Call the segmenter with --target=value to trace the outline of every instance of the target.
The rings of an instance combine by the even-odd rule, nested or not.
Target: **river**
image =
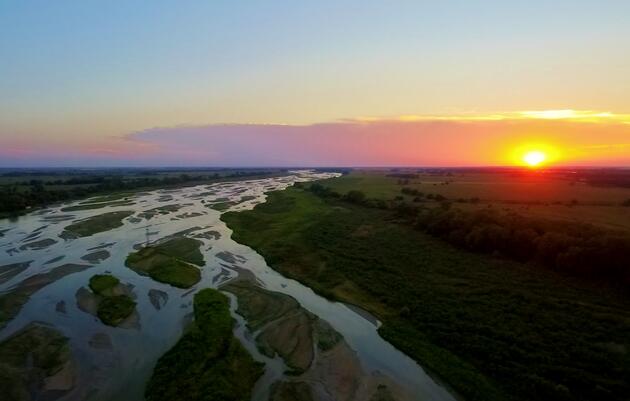
[[[318,173],[311,171],[297,171],[285,177],[230,182],[140,193],[127,197],[132,204],[106,206],[100,209],[67,211],[61,209],[86,203],[78,201],[34,212],[11,221],[0,220],[0,266],[29,261],[28,267],[0,285],[0,293],[6,293],[27,277],[46,272],[62,264],[89,264],[81,257],[92,252],[90,248],[106,249],[111,256],[87,269],[66,276],[44,287],[32,295],[17,315],[0,333],[1,341],[34,320],[52,325],[70,339],[71,350],[78,366],[74,389],[58,400],[142,400],[144,387],[158,358],[178,341],[186,324],[191,319],[193,295],[200,289],[219,285],[237,274],[218,254],[235,254],[232,264],[253,272],[265,288],[292,296],[307,310],[330,323],[345,339],[357,356],[364,371],[388,376],[416,400],[455,400],[454,396],[442,385],[429,376],[418,364],[380,337],[377,331],[378,322],[341,303],[331,302],[315,294],[311,289],[272,270],[261,256],[250,248],[232,240],[230,231],[220,219],[222,212],[206,207],[213,202],[233,202],[227,211],[249,210],[266,199],[266,192],[285,189],[296,182],[333,177],[335,173]],[[212,231],[218,233],[201,240],[206,265],[201,268],[202,280],[192,289],[179,289],[137,274],[124,265],[125,257],[138,245],[196,227],[198,232]],[[76,293],[79,288],[86,287],[91,275],[108,272],[133,287],[139,320],[135,327],[121,328],[107,326],[78,307]],[[124,219],[122,227],[78,239],[64,240],[59,237],[65,227],[75,221],[111,211],[134,211],[133,215]],[[258,353],[241,317],[235,314],[233,305],[232,312],[239,323],[234,333],[256,358],[267,363],[267,371],[256,386],[254,397],[255,401],[267,399],[269,384],[282,376],[279,359],[272,360]],[[155,215],[148,219],[142,212],[166,205],[177,205],[178,210]],[[37,249],[21,248],[24,244],[49,238],[58,242]],[[148,295],[150,290],[157,290],[169,297],[153,303]]]

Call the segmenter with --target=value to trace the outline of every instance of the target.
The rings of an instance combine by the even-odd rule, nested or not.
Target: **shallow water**
[[[109,258],[83,271],[69,275],[43,288],[34,294],[18,314],[0,333],[0,341],[32,321],[42,321],[53,325],[70,338],[71,347],[79,366],[78,386],[60,400],[142,400],[144,387],[158,358],[176,343],[191,315],[193,295],[200,289],[217,286],[236,274],[234,266],[252,271],[266,288],[293,296],[302,306],[330,323],[344,338],[357,355],[365,371],[389,376],[417,400],[455,400],[447,390],[428,376],[420,366],[381,338],[377,332],[377,324],[346,305],[326,300],[298,282],[286,278],[268,267],[263,258],[250,248],[231,240],[231,232],[220,219],[221,213],[205,206],[212,202],[249,199],[228,209],[233,211],[250,209],[266,199],[265,192],[284,189],[296,182],[330,177],[336,174],[301,171],[285,177],[195,186],[173,190],[161,190],[130,196],[135,204],[61,213],[61,207],[77,205],[79,201],[25,215],[14,221],[0,220],[0,231],[7,230],[0,239],[0,266],[31,261],[28,267],[0,285],[0,294],[8,291],[25,278],[67,263],[86,264],[82,257],[100,247],[112,254]],[[124,261],[134,245],[146,243],[194,227],[200,228],[187,234],[192,236],[208,231],[218,232],[220,237],[214,234],[199,238],[206,265],[201,268],[202,280],[191,289],[179,289],[139,275],[124,265]],[[78,309],[75,294],[79,288],[86,287],[92,274],[111,272],[123,282],[133,285],[140,319],[138,328],[117,328],[106,326],[93,316]],[[106,212],[132,210],[135,214],[123,220],[123,226],[87,237],[64,241],[59,236],[65,227],[74,221]],[[254,400],[266,400],[269,384],[281,377],[285,366],[281,359],[270,360],[258,352],[242,318],[234,313],[236,299],[231,295],[233,313],[238,323],[235,333],[255,358],[267,363],[267,370],[254,390]],[[148,219],[139,217],[148,209],[175,204],[185,205],[177,211],[158,215]],[[168,293],[168,300],[158,309],[151,303],[148,293],[152,289]],[[111,338],[111,349],[89,345],[93,336],[103,333]],[[24,247],[24,243],[52,239],[57,243],[39,249]]]

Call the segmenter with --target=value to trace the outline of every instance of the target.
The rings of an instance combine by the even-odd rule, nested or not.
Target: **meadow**
[[[539,217],[568,221],[589,223],[609,229],[630,231],[630,205],[623,204],[630,201],[630,187],[608,186],[595,186],[583,181],[570,180],[564,175],[525,170],[520,172],[491,170],[487,172],[452,170],[443,170],[432,173],[413,173],[414,178],[399,178],[390,170],[355,170],[339,178],[326,181],[324,185],[334,191],[343,194],[351,190],[360,190],[369,198],[387,200],[392,200],[400,196],[407,202],[413,202],[415,196],[402,194],[401,189],[407,187],[428,194],[440,195],[454,206],[466,210],[477,210],[493,206],[503,211],[514,211],[526,216]]]
[[[467,400],[622,400],[630,391],[629,375],[630,301],[623,295],[604,287],[532,265],[457,248],[410,225],[393,209],[366,206],[364,201],[318,196],[304,186],[270,194],[267,202],[250,211],[224,214],[223,218],[234,231],[233,238],[256,249],[274,269],[309,286],[326,297],[358,305],[382,319],[381,335],[449,384]],[[342,193],[361,190],[370,198],[390,199],[401,196],[399,179],[372,172],[355,172],[340,178],[323,181],[324,185]],[[404,202],[413,203],[412,197],[404,195]],[[429,192],[424,183],[415,183]]]

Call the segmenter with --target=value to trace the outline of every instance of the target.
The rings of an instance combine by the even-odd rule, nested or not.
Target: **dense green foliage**
[[[105,296],[99,303],[97,311],[97,314],[100,320],[104,323],[111,326],[116,326],[132,314],[135,308],[136,304],[128,295],[113,295],[111,296]]]
[[[114,287],[120,282],[118,278],[108,274],[96,274],[90,278],[89,285],[90,289],[96,294],[101,295],[105,294]]]
[[[228,298],[216,290],[204,289],[194,296],[194,309],[195,319],[193,324],[176,345],[159,359],[146,389],[145,397],[147,401],[197,400],[212,401],[250,401],[252,387],[263,372],[262,365],[254,360],[233,335],[233,320],[230,315]]]
[[[284,274],[304,282],[316,291],[329,297],[356,304],[378,315],[385,322],[379,332],[387,339],[448,382],[468,400],[623,400],[630,391],[630,361],[628,351],[630,335],[630,301],[583,282],[561,276],[551,271],[457,249],[414,228],[395,210],[364,207],[363,203],[352,203],[335,196],[321,197],[297,188],[270,194],[268,201],[251,211],[224,214],[223,218],[234,231],[235,240],[250,245],[263,255],[270,265]]]
[[[122,220],[135,212],[131,211],[119,211],[117,212],[111,212],[105,213],[91,217],[85,219],[69,225],[66,227],[63,235],[71,237],[74,236],[83,237],[92,235],[101,232],[110,230],[119,227],[123,225]]]
[[[126,259],[125,265],[141,274],[149,275],[154,280],[172,285],[181,288],[188,288],[199,282],[201,277],[199,269],[190,263],[200,266],[204,264],[203,256],[199,250],[202,241],[185,237],[175,237],[163,242],[142,248],[139,251],[130,253]]]
[[[430,234],[446,240],[456,246],[477,252],[498,254],[522,262],[531,261],[560,272],[588,279],[605,281],[626,290],[630,288],[630,236],[598,229],[586,224],[576,224],[524,217],[515,213],[503,213],[492,210],[466,211],[436,209],[423,210],[415,216],[415,224]]]
[[[43,379],[51,376],[59,371],[70,357],[70,352],[67,339],[56,330],[42,325],[32,323],[0,343],[0,389],[2,389],[2,400],[9,401],[26,401],[39,398],[43,385]]]

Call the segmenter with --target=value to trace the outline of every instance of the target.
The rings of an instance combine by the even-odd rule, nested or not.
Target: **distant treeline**
[[[630,188],[630,169],[604,169],[602,170],[579,170],[575,172],[572,178],[575,180],[584,181],[593,186],[614,187],[619,187]]]
[[[215,181],[221,179],[225,179],[268,176],[274,174],[274,171],[237,171],[232,173],[221,175],[217,173],[205,175],[190,175],[185,173],[175,176],[168,176],[161,178],[130,178],[123,176],[104,177],[100,176],[75,178],[45,182],[41,180],[29,180],[27,189],[19,188],[18,184],[9,184],[0,186],[0,214],[18,214],[30,208],[48,205],[52,203],[85,197],[102,193],[126,191],[143,188],[176,186],[199,182]],[[58,185],[78,185],[74,187],[60,189],[53,189],[49,187]]]
[[[438,201],[439,206],[435,207],[406,203],[401,197],[389,201],[368,199],[362,191],[354,190],[342,195],[318,183],[303,187],[321,197],[338,199],[360,205],[394,210],[398,218],[433,236],[438,237],[457,247],[474,252],[491,254],[522,262],[528,262],[554,270],[567,275],[608,283],[626,290],[630,289],[630,235],[601,229],[591,225],[522,216],[516,213],[506,213],[491,208],[473,211],[467,211],[451,208],[449,202],[431,195],[430,199]],[[423,196],[420,192],[412,194],[412,190],[403,190],[410,195]],[[468,202],[476,203],[479,199],[473,198]]]
[[[599,169],[593,168],[550,168],[540,172],[541,177],[554,178],[574,182],[580,182],[595,186],[618,187],[630,188],[630,169],[626,168],[603,168]],[[514,167],[512,168],[456,168],[403,170],[395,169],[386,176],[401,179],[416,179],[420,178],[420,174],[426,175],[443,176],[452,176],[455,174],[501,174],[516,177],[531,177],[532,175],[528,169]]]

